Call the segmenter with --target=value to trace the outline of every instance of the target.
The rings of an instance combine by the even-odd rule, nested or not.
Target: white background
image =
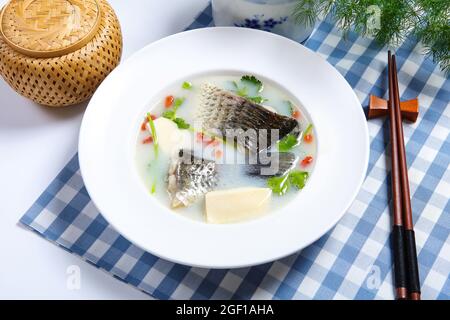
[[[77,149],[79,128],[86,104],[60,109],[52,109],[37,105],[18,95],[0,77],[0,299],[146,299],[150,297],[133,288],[115,279],[110,275],[86,263],[33,233],[19,226],[17,222],[57,174],[72,157]],[[122,61],[147,44],[165,36],[181,31],[191,23],[195,17],[207,4],[209,0],[109,0],[120,20],[124,41],[124,49]],[[75,264],[81,268],[81,288],[77,290],[67,290],[67,268]],[[0,5],[5,4],[7,0],[0,0]]]

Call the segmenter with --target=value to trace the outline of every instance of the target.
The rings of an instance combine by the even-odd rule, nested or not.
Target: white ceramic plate
[[[338,72],[320,56],[295,42],[267,32],[238,28],[207,28],[177,34],[148,45],[114,70],[101,85],[90,102],[84,117],[80,133],[79,154],[80,166],[86,187],[95,204],[106,219],[125,237],[143,249],[167,260],[188,265],[212,268],[233,268],[265,263],[291,254],[309,245],[328,231],[339,221],[354,199],[364,179],[368,163],[369,143],[366,121],[360,104],[352,89]],[[281,209],[256,220],[228,225],[213,225],[187,219],[167,209],[148,193],[137,174],[134,159],[136,134],[147,104],[153,97],[174,83],[204,73],[230,71],[259,75],[272,80],[295,96],[309,112],[315,126],[318,148],[316,167],[305,188],[296,199]]]

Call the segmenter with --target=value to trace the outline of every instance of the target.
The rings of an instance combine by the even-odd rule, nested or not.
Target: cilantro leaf
[[[189,129],[190,127],[190,125],[182,118],[176,118],[172,120],[172,121],[176,123],[179,129]]]
[[[164,112],[163,112],[162,116],[167,119],[171,120],[175,119],[176,115],[176,112],[173,110],[169,110]]]
[[[285,194],[289,191],[290,187],[290,181],[289,176],[288,174],[280,177],[273,177],[268,179],[267,182],[268,187],[272,190],[272,192],[280,196]]]
[[[182,118],[176,117],[176,112],[173,110],[168,110],[170,111],[165,111],[162,115],[163,117],[172,121],[177,124],[178,128],[181,129],[189,129],[190,127],[190,125]]]
[[[247,99],[248,99],[255,103],[260,104],[265,103],[263,102],[268,101],[268,99],[263,98],[265,97],[258,96],[254,96],[256,97],[247,97]]]
[[[262,92],[264,88],[264,86],[262,82],[254,76],[252,75],[243,75],[241,79],[242,82],[247,82],[251,83],[255,85],[257,89],[257,92]]]
[[[299,171],[295,170],[297,171],[292,171],[280,177],[273,177],[268,179],[267,182],[268,187],[272,190],[272,192],[276,194],[281,196],[285,194],[290,190],[291,186],[294,186],[300,190],[303,189],[309,176],[308,172]]]
[[[235,81],[233,81],[233,84],[235,88],[235,92],[238,96],[245,97],[247,96],[248,92],[248,91],[247,87],[243,86],[244,87],[239,87],[238,83]]]
[[[183,81],[182,88],[188,90],[192,88],[192,83],[185,81],[184,83]]]
[[[295,186],[299,189],[303,189],[305,185],[308,178],[309,178],[309,174],[308,172],[300,171],[293,171],[289,173],[289,180],[291,184]]]
[[[287,152],[291,150],[293,148],[298,145],[298,140],[296,136],[292,134],[288,134],[281,140],[277,143],[278,149],[281,152]]]

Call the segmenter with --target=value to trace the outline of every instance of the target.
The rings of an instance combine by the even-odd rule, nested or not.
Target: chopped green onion
[[[311,134],[313,127],[312,123],[311,125],[310,123],[304,132],[304,136]]]
[[[174,102],[174,107],[173,107],[176,112],[178,108],[184,103],[185,99],[186,98],[182,97],[180,98],[176,98]]]
[[[192,83],[185,81],[184,83],[183,81],[182,88],[188,90],[192,88]]]
[[[155,158],[158,157],[158,139],[154,123],[150,113],[147,113],[147,117],[151,130],[151,132],[153,140],[154,150],[155,154]]]
[[[152,184],[151,193],[152,194],[154,194],[156,191],[156,181]]]

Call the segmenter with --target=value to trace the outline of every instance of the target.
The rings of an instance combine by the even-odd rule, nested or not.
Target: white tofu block
[[[208,223],[212,223],[219,224],[236,222],[249,219],[264,214],[267,210],[270,202],[272,191],[268,188],[259,188],[247,187],[245,188],[238,188],[226,190],[220,190],[207,193],[205,197],[206,205],[206,218]]]

